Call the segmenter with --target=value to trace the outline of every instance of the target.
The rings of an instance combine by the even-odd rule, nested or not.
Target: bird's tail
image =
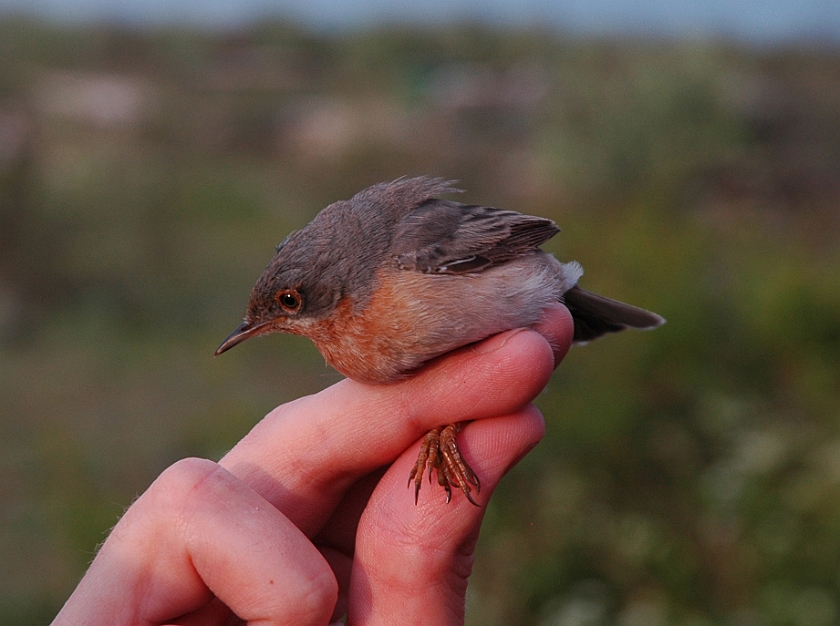
[[[578,344],[590,341],[608,333],[617,332],[628,328],[639,329],[651,329],[666,323],[664,318],[652,312],[589,292],[575,285],[563,295],[564,305],[570,310],[574,320],[574,342]]]

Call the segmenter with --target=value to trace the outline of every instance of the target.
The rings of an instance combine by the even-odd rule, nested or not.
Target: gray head
[[[354,307],[363,306],[370,296],[374,287],[376,270],[386,262],[396,223],[411,211],[437,195],[459,191],[442,179],[419,177],[376,184],[358,193],[349,200],[336,202],[325,208],[304,228],[291,234],[277,247],[275,255],[256,283],[250,296],[244,321],[216,350],[217,355],[253,336],[280,331],[309,335],[315,324],[330,317],[344,298],[350,296]]]

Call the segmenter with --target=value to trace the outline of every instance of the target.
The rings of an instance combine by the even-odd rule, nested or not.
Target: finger
[[[441,424],[480,419],[510,413],[528,404],[545,386],[554,368],[554,353],[547,340],[536,332],[521,329],[501,334],[437,360],[408,381],[389,385],[365,385],[347,379],[319,393],[282,406],[271,413],[220,462],[278,508],[309,536],[314,535],[350,484],[373,469],[389,463],[428,430]]]
[[[337,619],[346,614],[349,583],[358,522],[371,494],[384,473],[384,468],[375,471],[356,482],[347,491],[322,530],[313,538],[313,542],[325,557],[333,571],[339,584],[339,595],[334,616]]]
[[[110,535],[85,576],[53,624],[87,623],[94,614],[98,623],[122,623],[126,616],[134,616],[133,624],[196,623],[194,617],[200,615],[204,624],[220,623],[231,615],[213,600],[214,596],[243,621],[270,624],[325,624],[332,613],[337,595],[337,584],[325,559],[290,521],[227,471],[211,461],[186,459],[166,470],[126,513]]]
[[[554,353],[556,368],[565,357],[572,343],[574,332],[574,321],[569,311],[564,305],[557,303],[546,308],[540,321],[533,329],[544,336],[551,346]]]
[[[464,624],[464,599],[473,560],[473,554],[485,508],[472,506],[465,498],[454,498],[450,504],[444,504],[443,494],[431,491],[422,496],[419,506],[405,506],[405,476],[416,459],[417,446],[413,446],[399,458],[380,481],[360,521],[350,585],[349,623],[370,626],[398,623]],[[489,496],[504,473],[535,445],[544,434],[544,423],[540,414],[532,405],[512,415],[484,420],[468,425],[459,438],[461,450],[467,460],[482,476],[482,500]]]

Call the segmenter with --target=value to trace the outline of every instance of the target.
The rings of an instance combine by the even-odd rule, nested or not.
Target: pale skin
[[[116,625],[269,625],[324,626],[346,614],[349,624],[371,626],[401,624],[456,625],[464,623],[464,600],[484,508],[471,505],[459,492],[447,506],[442,490],[426,481],[416,507],[407,480],[424,434],[438,425],[474,420],[458,437],[462,453],[481,479],[480,504],[486,504],[500,478],[540,440],[544,431],[543,418],[531,402],[543,388],[572,343],[573,322],[566,308],[552,305],[535,331],[514,329],[435,360],[409,380],[391,385],[368,385],[345,379],[319,393],[285,404],[270,413],[219,462],[188,458],[169,467],[125,513],[99,551],[90,568],[53,623],[57,626],[97,623]]]

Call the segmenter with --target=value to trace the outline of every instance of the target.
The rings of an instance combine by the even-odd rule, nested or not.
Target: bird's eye
[[[294,290],[285,290],[278,292],[276,299],[282,308],[290,312],[294,312],[300,309],[302,302],[300,295]]]

